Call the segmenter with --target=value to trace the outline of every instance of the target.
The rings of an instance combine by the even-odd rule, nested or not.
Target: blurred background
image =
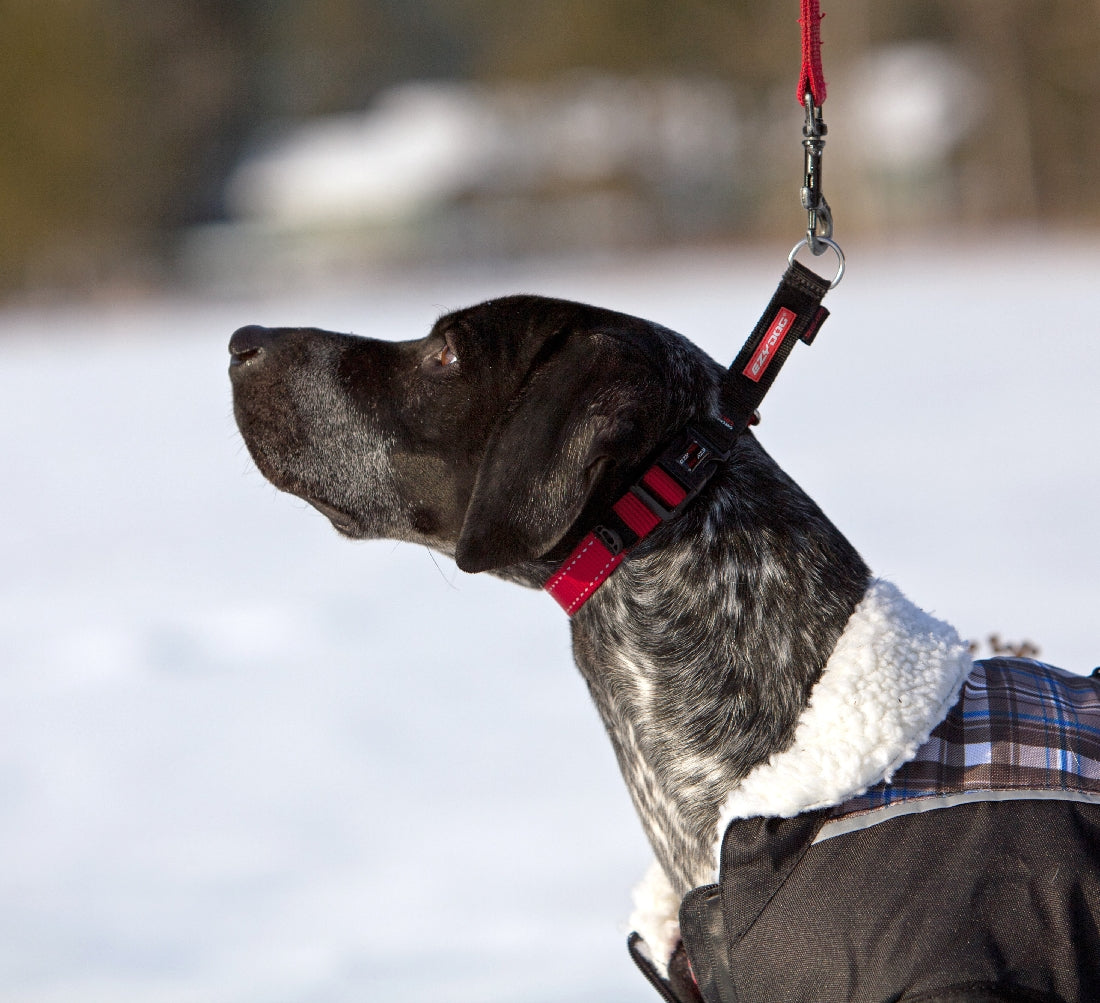
[[[7,1003],[642,1003],[656,998],[624,953],[630,889],[650,857],[552,599],[485,576],[462,576],[448,559],[390,541],[349,545],[313,509],[269,486],[254,468],[233,422],[225,344],[241,324],[309,325],[389,339],[420,338],[442,311],[521,290],[589,301],[662,322],[728,361],[750,331],[804,228],[797,2],[560,0],[0,0],[0,999]],[[1094,301],[1100,264],[1100,5],[1093,0],[824,0],[823,55],[829,86],[824,185],[850,265],[820,338],[795,352],[766,403],[759,439],[884,576],[990,653],[990,634],[1083,674],[1097,665],[1100,331]]]
[[[176,283],[276,282],[374,265],[499,258],[522,254],[740,241],[797,233],[798,109],[792,100],[800,43],[791,3],[691,0],[673,5],[646,0],[316,0],[310,4],[283,0],[5,0],[0,49],[0,295],[146,289]],[[1095,166],[1100,158],[1100,13],[1092,0],[921,0],[837,0],[826,8],[824,57],[831,89],[825,194],[839,207],[845,235],[892,235],[930,227],[1017,228],[1024,222],[1083,229],[1097,225],[1100,203]]]

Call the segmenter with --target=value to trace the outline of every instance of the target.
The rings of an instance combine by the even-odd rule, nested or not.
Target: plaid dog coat
[[[961,690],[958,701],[910,761],[901,766],[888,781],[881,782],[829,811],[818,840],[863,828],[895,816],[977,801],[1050,798],[1100,803],[1100,690],[1096,681],[1033,660],[996,658],[975,663]]]
[[[668,979],[651,980],[670,1003],[888,1003],[992,1003],[997,1000],[1065,1003],[1100,998],[1100,683],[1032,660],[996,658],[974,663],[953,706],[911,758],[888,778],[840,804],[784,817],[754,817],[731,821],[722,840],[720,881],[688,892],[679,910],[683,942],[668,964]]]

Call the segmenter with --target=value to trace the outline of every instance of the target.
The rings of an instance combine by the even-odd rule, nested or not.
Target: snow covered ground
[[[327,1003],[370,1000],[464,1003],[623,1003],[653,999],[622,947],[629,889],[649,859],[608,747],[569,654],[565,619],[549,598],[489,579],[472,578],[416,546],[343,542],[311,508],[270,488],[253,468],[232,423],[225,341],[240,323],[305,323],[389,338],[419,337],[438,313],[502,291],[531,291],[589,300],[665,322],[728,361],[769,296],[782,268],[782,249],[754,253],[675,254],[364,281],[361,288],[216,302],[171,301],[0,312],[0,970],[0,999],[21,1003]],[[798,348],[767,403],[760,438],[862,550],[875,570],[972,637],[1031,638],[1050,661],[1084,673],[1100,662],[1098,325],[1092,304],[1100,258],[1094,243],[1023,239],[989,244],[849,248],[850,273],[828,302],[834,314],[812,349]]]

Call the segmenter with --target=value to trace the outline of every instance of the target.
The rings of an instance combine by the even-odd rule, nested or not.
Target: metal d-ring
[[[844,274],[845,268],[845,257],[839,245],[831,238],[820,236],[816,238],[818,244],[832,249],[838,259],[838,269],[828,288],[834,289],[838,286]],[[803,238],[793,247],[788,257],[788,263],[793,264],[797,253],[804,247],[810,247],[810,242],[808,238]]]

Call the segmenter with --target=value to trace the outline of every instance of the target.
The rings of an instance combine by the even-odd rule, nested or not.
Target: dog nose
[[[270,348],[274,338],[274,331],[258,325],[249,325],[239,328],[232,336],[229,343],[229,351],[231,355],[231,367],[241,366],[246,364],[259,362],[266,350]]]

